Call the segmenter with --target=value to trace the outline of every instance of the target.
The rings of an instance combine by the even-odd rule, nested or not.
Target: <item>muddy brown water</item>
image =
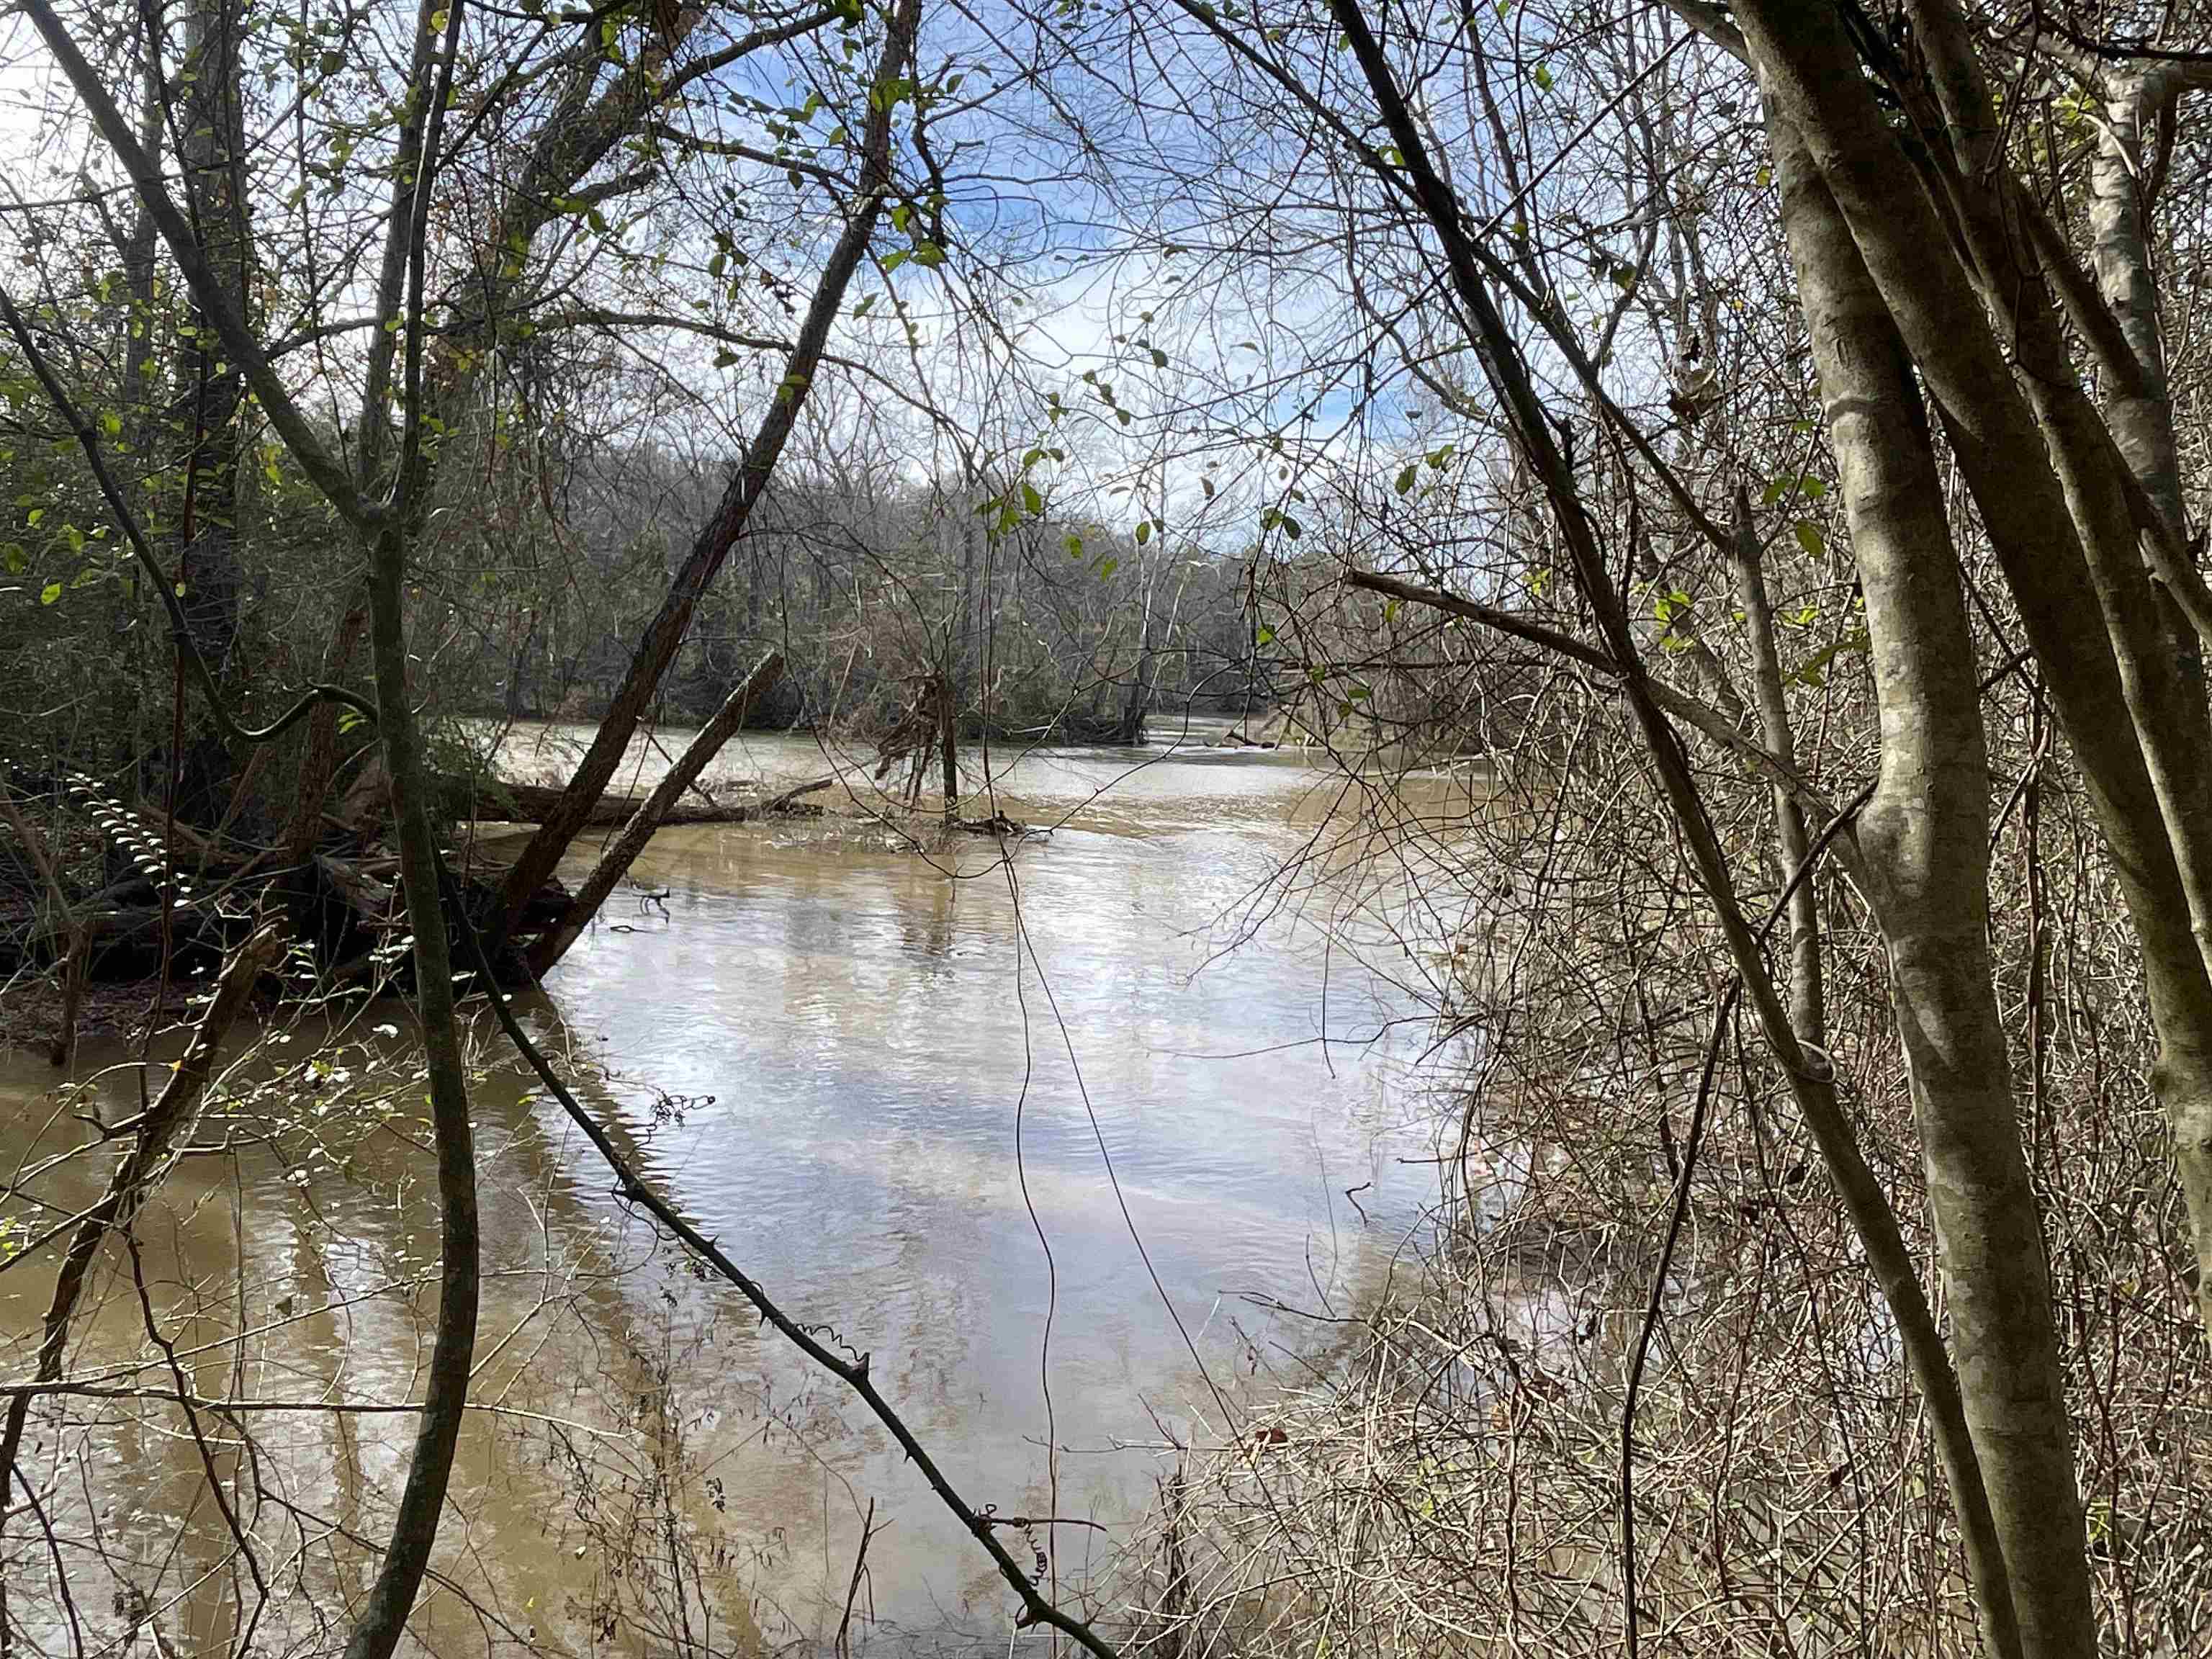
[[[997,753],[993,803],[1053,832],[1002,857],[981,837],[924,852],[852,814],[872,799],[864,775],[794,734],[736,743],[708,779],[782,787],[838,769],[838,821],[664,831],[527,1014],[654,1179],[794,1315],[871,1356],[875,1376],[972,1503],[1097,1524],[1006,1533],[1024,1560],[1049,1541],[1064,1589],[1105,1595],[1178,1441],[1221,1434],[1258,1358],[1312,1346],[1311,1327],[1266,1304],[1342,1311],[1385,1280],[1434,1190],[1429,1122],[1413,1077],[1426,969],[1390,937],[1439,844],[1376,860],[1362,814],[1443,823],[1480,781],[1443,773],[1364,787],[1310,756],[1181,746]],[[475,1400],[420,1632],[432,1651],[826,1652],[852,1601],[851,1643],[877,1652],[1007,1649],[1010,1597],[881,1429],[715,1285],[701,1283],[614,1200],[587,1146],[498,1055],[487,1020],[476,1103],[487,1269]],[[54,1562],[68,1566],[89,1646],[132,1622],[184,1652],[222,1651],[263,1597],[236,1561],[204,1470],[214,1460],[268,1581],[258,1638],[271,1650],[339,1630],[367,1570],[349,1536],[380,1537],[403,1471],[434,1312],[437,1221],[404,1007],[383,1002],[236,1043],[228,1102],[200,1130],[230,1150],[184,1158],[139,1228],[149,1300],[198,1395],[255,1402],[230,1419],[130,1395],[173,1388],[123,1255],[110,1251],[70,1364],[116,1392],[34,1411],[30,1458],[55,1506],[52,1546],[21,1516],[5,1539],[12,1613],[68,1650]],[[136,1110],[137,1057],[108,1046],[81,1056],[83,1092],[63,1095],[36,1055],[0,1054],[1,1181],[85,1136],[76,1112]],[[57,1254],[52,1246],[0,1271],[0,1376],[27,1377]],[[94,1192],[106,1160],[94,1157],[17,1182],[3,1203],[7,1255]],[[575,731],[531,726],[506,733],[501,763],[517,775],[561,773]],[[665,762],[641,741],[622,781],[647,787]],[[874,1529],[857,1595],[853,1565],[872,1504]]]

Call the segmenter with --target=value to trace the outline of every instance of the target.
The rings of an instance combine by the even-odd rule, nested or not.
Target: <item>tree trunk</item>
[[[408,684],[404,606],[405,545],[398,526],[388,523],[367,539],[379,728],[387,764],[406,915],[412,933],[416,1012],[428,1068],[441,1225],[440,1297],[434,1338],[416,1436],[387,1548],[365,1608],[348,1642],[344,1659],[389,1659],[404,1629],[438,1531],[469,1388],[478,1307],[479,1237],[470,1102],[453,1001],[453,973],[435,843],[425,801],[426,775]]]
[[[1793,768],[1797,763],[1772,610],[1760,565],[1760,554],[1746,491],[1739,485],[1735,500],[1733,568],[1738,604],[1744,612],[1752,647],[1754,689],[1765,748]],[[1825,1051],[1827,1044],[1816,890],[1808,875],[1790,897],[1791,1019],[1802,1042]],[[1790,791],[1777,784],[1771,790],[1782,880],[1786,881],[1806,863],[1810,847],[1802,809]]]
[[[948,826],[957,819],[960,793],[957,750],[957,721],[954,684],[950,672],[938,677],[934,686],[943,813]]]
[[[728,483],[715,514],[700,532],[635,652],[592,741],[568,785],[563,807],[541,826],[509,872],[502,935],[578,835],[591,806],[619,764],[631,737],[682,641],[701,593],[740,537],[768,484],[814,380],[846,291],[869,246],[890,184],[892,118],[899,100],[886,91],[909,61],[919,22],[919,0],[900,0],[872,85],[860,195],[826,263],[783,376],[744,458]]]
[[[1793,127],[1770,109],[1768,129],[1780,180],[1784,221],[1813,348],[1866,610],[1881,738],[1880,778],[1856,828],[1868,888],[1890,957],[1893,1000],[1908,1066],[1949,1304],[1959,1384],[2002,1560],[1972,1562],[1985,1638],[1994,1652],[2091,1659],[2095,1638],[2072,1440],[2038,1208],[2021,1149],[1987,941],[1988,767],[1972,638],[1926,418],[1902,343],[1846,226]]]
[[[770,652],[731,693],[713,718],[690,744],[602,856],[557,922],[532,944],[526,959],[531,977],[539,980],[561,960],[665,819],[668,811],[738,731],[752,705],[774,684],[785,666],[781,654]]]
[[[1646,677],[1603,550],[1518,349],[1485,281],[1459,203],[1428,160],[1426,138],[1395,82],[1390,65],[1356,0],[1333,0],[1332,10],[1375,97],[1419,210],[1443,243],[1450,280],[1465,311],[1481,367],[1549,497],[1557,532],[1602,632],[1605,659],[1621,678],[1667,799],[1750,1003],[1814,1139],[1897,1326],[1906,1363],[1927,1403],[1931,1433],[1942,1458],[1971,1556],[1988,1584],[2002,1583],[2002,1563],[1956,1376],[1886,1194],[1866,1164],[1837,1093],[1832,1067],[1803,1049],[1765,966],[1680,740],[1661,710],[1660,687]]]
[[[2191,1212],[2201,1315],[2212,1332],[2212,980],[2206,970],[2212,942],[2200,927],[2212,905],[2212,858],[2198,815],[2176,791],[2200,796],[2212,769],[2160,720],[2163,709],[2137,680],[2127,690],[2108,623],[2120,620],[2124,564],[2106,556],[2093,583],[2087,551],[2051,462],[2062,445],[2078,453],[2085,440],[2070,427],[2050,445],[2013,376],[1950,234],[1915,180],[1833,11],[1813,0],[1746,0],[1734,9],[1766,91],[1801,134],[1942,416],[1951,448],[1976,502],[2083,775],[2139,940],[2161,1052],[2154,1078],[2172,1133],[2178,1176]],[[2040,362],[2032,381],[2066,369]],[[2040,285],[2015,313],[2031,316]],[[2135,645],[2136,666],[2155,658]]]
[[[241,586],[236,544],[242,423],[237,418],[243,390],[242,372],[221,345],[207,314],[196,304],[187,315],[173,421],[185,436],[186,509],[179,522],[187,533],[178,563],[187,623],[208,665],[222,675],[237,635]],[[227,299],[243,316],[247,311],[251,246],[244,168],[240,50],[242,25],[234,0],[195,0],[185,15],[183,99],[178,114],[181,172],[204,256]]]
[[[2107,403],[2107,419],[2119,452],[2176,536],[2185,534],[2185,508],[2156,283],[2152,268],[2148,216],[2161,166],[2154,155],[2154,130],[2179,94],[2190,67],[2176,64],[2145,70],[2116,65],[2100,76],[2105,93],[2106,119],[2096,127],[2097,145],[2088,173],[2092,258],[2099,290],[2111,308],[2140,374],[2136,384],[2115,388]],[[2202,76],[2212,66],[2197,65],[2194,72]]]

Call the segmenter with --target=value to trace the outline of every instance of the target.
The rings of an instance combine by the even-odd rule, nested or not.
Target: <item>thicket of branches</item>
[[[882,1420],[988,1555],[1022,1620],[1097,1652],[1972,1653],[2032,1659],[2203,1650],[2212,1468],[2212,720],[2205,699],[2205,344],[2192,306],[2211,247],[2204,20],[2154,7],[1739,0],[1724,6],[1227,4],[562,15],[425,8],[288,22],[207,2],[173,18],[25,7],[56,100],[40,136],[83,182],[21,204],[11,411],[22,519],[8,678],[48,773],[83,769],[113,817],[173,884],[176,829],[124,811],[159,791],[210,820],[263,747],[239,728],[325,681],[270,766],[265,845],[302,861],[347,740],[380,744],[393,784],[387,921],[407,930],[436,1146],[442,1291],[418,1443],[345,1640],[361,1659],[391,1651],[430,1559],[474,1345],[477,1222],[454,967],[541,974],[578,920],[526,918],[651,708],[708,713],[767,646],[793,658],[784,712],[878,722],[916,679],[961,723],[1128,733],[1154,695],[1291,690],[1312,736],[1413,763],[1480,742],[1496,756],[1497,799],[1447,823],[1374,786],[1346,840],[1474,1062],[1442,1127],[1440,1242],[1330,1343],[1334,1370],[1260,1403],[1179,1463],[1130,1562],[1128,1607],[1079,1619],[914,1443],[861,1357],[795,1322],[629,1169],[623,1151],[495,1002],[514,1044],[660,1227]],[[441,690],[455,708],[591,710],[592,745],[528,847],[473,896],[442,865],[415,702]],[[143,1121],[80,1261],[127,1222],[195,1102],[186,1088]],[[69,942],[82,887],[37,869],[40,828],[11,805],[27,884]],[[58,1548],[6,1498],[52,1489],[0,1466],[11,1563]],[[118,101],[71,50],[175,70]],[[12,1408],[66,1392],[67,1268],[41,1378]],[[236,915],[228,959],[250,978],[263,934]]]

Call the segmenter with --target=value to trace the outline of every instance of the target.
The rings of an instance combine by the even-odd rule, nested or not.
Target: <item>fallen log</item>
[[[252,918],[272,902],[281,907],[322,992],[406,981],[409,970],[395,859],[374,842],[375,823],[361,818],[331,820],[324,846],[289,862],[270,848],[228,842],[108,796],[86,779],[70,789],[110,847],[130,860],[123,876],[94,890],[69,890],[53,871],[43,893],[0,891],[0,972],[60,969],[74,986],[150,980],[166,961],[172,976],[190,976],[213,968],[252,929]],[[756,668],[652,795],[603,797],[586,822],[625,831],[595,862],[594,880],[580,896],[556,878],[544,883],[525,900],[495,958],[502,982],[524,983],[559,958],[653,832],[661,827],[737,823],[819,813],[805,798],[835,787],[835,776],[814,778],[771,796],[749,784],[743,800],[714,800],[696,787],[696,777],[781,666],[772,654]],[[449,776],[438,786],[465,816],[527,823],[562,799],[560,787]],[[477,930],[495,937],[514,852],[473,844],[447,895]],[[366,775],[355,789],[366,805],[382,781]]]
[[[804,797],[832,787],[837,781],[835,776],[826,776],[803,783],[769,799],[757,809],[759,817],[769,817],[792,813],[805,816],[818,815],[823,809],[811,805],[803,807],[798,805]]]
[[[477,805],[475,816],[483,820],[535,823],[544,823],[563,795],[561,787],[489,781],[474,791]],[[773,804],[756,800],[725,803],[685,800],[672,805],[656,821],[660,827],[744,823],[764,815]],[[631,822],[650,796],[603,795],[582,820],[586,828],[618,828]],[[471,787],[465,781],[445,779],[440,784],[466,793]]]

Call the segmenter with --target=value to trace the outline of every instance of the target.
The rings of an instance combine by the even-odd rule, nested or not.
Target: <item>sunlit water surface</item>
[[[589,1066],[586,1094],[663,1188],[796,1316],[857,1351],[965,1496],[1001,1513],[1099,1522],[1002,1534],[1025,1563],[1048,1540],[1069,1589],[1102,1590],[1182,1441],[1221,1436],[1256,1364],[1319,1348],[1310,1312],[1344,1312],[1385,1282],[1433,1192],[1431,1134],[1410,1064],[1425,1041],[1423,954],[1390,938],[1439,843],[1405,827],[1464,809],[1470,781],[1433,775],[1363,787],[1303,757],[1166,746],[996,755],[991,805],[1052,832],[1004,857],[982,836],[923,852],[867,823],[666,830],[526,1013],[538,1032]],[[900,1652],[1008,1642],[1011,1598],[880,1428],[718,1285],[697,1282],[611,1199],[605,1174],[558,1110],[501,1067],[477,1092],[488,1270],[474,1414],[422,1629],[438,1652],[826,1649],[852,1601],[854,1643]],[[184,1162],[142,1229],[149,1280],[202,1396],[395,1403],[420,1396],[438,1231],[418,1101],[402,1101],[396,1132],[328,1133],[319,1158],[297,1137]],[[219,1650],[258,1595],[224,1560],[228,1529],[204,1502],[201,1455],[175,1410],[118,1400],[106,1427],[38,1441],[37,1457],[76,1459],[79,1572],[133,1583],[182,1650]],[[380,1537],[408,1446],[402,1413],[254,1413],[266,1454],[254,1534],[293,1579],[270,1586],[270,1629],[340,1628],[363,1568],[333,1537]],[[387,1003],[349,1017],[343,1078],[306,1083],[307,1032],[248,1062],[319,1107],[374,1071],[405,1011]],[[13,1054],[0,1078],[20,1150],[46,1152],[76,1137],[35,1058]],[[808,737],[733,744],[707,781],[761,779],[771,791],[836,769]],[[140,1304],[112,1259],[75,1369],[143,1352]],[[0,1275],[7,1374],[24,1376],[52,1277],[48,1261]],[[502,763],[518,775],[562,773],[564,727],[509,732]],[[1379,804],[1401,823],[1385,860],[1354,826]],[[34,1596],[46,1568],[16,1527],[9,1559]],[[94,1190],[66,1169],[33,1189],[58,1206]],[[647,787],[665,762],[641,743],[621,787]],[[103,1080],[112,1118],[137,1107],[127,1067]],[[856,1595],[853,1565],[871,1504],[875,1530]]]

